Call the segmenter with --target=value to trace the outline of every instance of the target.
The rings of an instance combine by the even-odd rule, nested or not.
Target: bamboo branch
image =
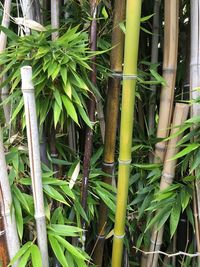
[[[26,123],[27,134],[29,153],[30,166],[32,185],[33,196],[35,209],[35,216],[37,231],[37,235],[38,245],[41,251],[43,267],[48,267],[49,265],[48,250],[47,241],[46,224],[44,206],[43,191],[41,171],[41,167],[39,145],[39,141],[37,121],[35,100],[33,83],[32,82],[32,68],[29,66],[25,66],[21,68],[22,89],[24,100],[25,111]]]

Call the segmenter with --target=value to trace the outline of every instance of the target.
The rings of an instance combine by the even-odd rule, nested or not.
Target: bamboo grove
[[[67,267],[129,267],[133,266],[150,267],[190,267],[200,266],[200,93],[200,37],[200,0],[59,0],[0,0],[0,7],[0,210],[0,266]]]

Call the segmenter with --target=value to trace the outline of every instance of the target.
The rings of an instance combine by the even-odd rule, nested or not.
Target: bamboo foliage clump
[[[43,267],[48,267],[49,265],[48,251],[47,240],[46,223],[44,207],[43,192],[41,169],[40,153],[39,148],[39,141],[37,121],[36,112],[36,106],[35,101],[34,88],[32,80],[32,68],[29,66],[25,66],[21,68],[22,89],[24,100],[26,123],[27,134],[29,154],[30,166],[32,185],[33,196],[34,202],[35,212],[35,216],[37,232],[37,239],[39,248],[41,252]]]

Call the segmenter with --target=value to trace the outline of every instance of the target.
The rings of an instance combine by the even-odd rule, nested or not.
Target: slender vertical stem
[[[1,186],[0,189],[0,234],[1,232],[0,239],[0,266],[5,267],[9,264],[9,259],[7,243],[6,238],[6,230],[4,224],[4,216],[3,207],[4,203],[2,193]]]
[[[51,25],[53,29],[59,29],[59,0],[51,0]],[[59,35],[58,31],[52,33],[52,40],[54,40],[58,38],[58,33]]]
[[[178,149],[176,145],[180,139],[182,135],[181,134],[171,139],[170,140],[168,144],[167,149],[161,180],[160,185],[160,190],[163,190],[170,186],[174,179],[177,160],[170,160],[178,153]],[[185,104],[179,103],[177,103],[175,108],[173,121],[172,126],[171,134],[172,136],[179,130],[179,126],[181,126],[187,118],[189,110],[189,106]],[[160,248],[162,244],[162,240],[164,228],[164,225],[158,232],[157,228],[157,224],[155,226],[152,233],[151,240],[151,244],[150,251],[155,251],[160,250]],[[148,256],[147,265],[149,267],[154,267],[158,266],[158,259],[159,255],[158,253],[156,254],[151,254]]]
[[[142,2],[138,0],[138,1],[127,0],[126,7],[126,33],[125,40],[124,63],[124,77],[129,74],[132,78],[130,79],[124,78],[123,82],[122,99],[121,119],[120,138],[119,161],[118,181],[116,213],[115,218],[114,235],[112,257],[112,267],[121,267],[122,256],[123,250],[123,241],[125,234],[125,226],[128,191],[129,177],[130,173],[131,153],[132,141],[133,121],[134,115],[135,93],[136,79],[133,77],[137,75],[138,44],[139,45],[140,20],[141,12],[141,6]]]
[[[4,11],[2,20],[1,25],[2,26],[8,28],[10,23],[10,17],[9,17],[11,10],[11,5],[12,1],[11,0],[8,0],[4,1]],[[0,53],[2,53],[6,47],[7,41],[7,35],[2,31],[1,30],[0,37]],[[4,113],[7,126],[8,125],[10,121],[10,111],[11,109],[10,104],[5,104],[7,105],[3,105]],[[1,97],[2,101],[6,99],[7,98],[9,93],[8,86],[4,86],[6,87],[2,88]]]
[[[173,105],[174,91],[175,87],[176,75],[177,62],[178,42],[178,32],[179,4],[179,0],[165,0],[165,17],[164,40],[164,51],[163,72],[163,76],[166,82],[166,85],[162,87],[160,99],[160,106],[159,119],[157,133],[157,138],[166,138],[169,132],[169,128],[171,123],[171,117]],[[163,162],[165,157],[166,149],[166,142],[162,141],[156,144],[155,155],[155,160]]]
[[[106,110],[105,121],[106,119],[105,133],[103,161],[103,171],[109,175],[113,175],[114,171],[114,164],[115,148],[117,127],[118,121],[119,99],[120,89],[121,85],[121,81],[118,76],[114,76],[109,78],[108,85],[108,89],[106,99]],[[114,5],[113,30],[112,28],[112,48],[110,60],[111,70],[114,73],[122,73],[122,69],[124,45],[124,34],[121,29],[119,25],[124,19],[125,15],[125,0],[115,0]],[[99,210],[99,218],[97,227],[98,231],[97,238],[94,250],[94,256],[93,254],[94,263],[98,266],[102,266],[103,255],[105,239],[107,220],[107,207],[103,201],[101,200]],[[110,184],[112,184],[112,179],[108,176],[103,177],[103,182]]]
[[[155,0],[154,5],[154,9],[153,26],[152,37],[151,56],[151,63],[153,64],[158,63],[158,53],[159,33],[159,26],[160,8],[160,4],[161,0]],[[149,134],[152,135],[153,135],[155,130],[155,116],[156,96],[156,86],[152,84],[151,89],[152,91],[150,96],[149,105],[149,122],[148,120]]]
[[[93,139],[93,129],[86,127],[86,134],[84,150],[83,169],[82,188],[81,197],[81,201],[83,209],[86,210],[87,208],[87,201],[88,189],[89,179],[90,165],[90,161],[92,153]],[[97,0],[91,0],[90,2],[90,6],[92,19],[90,27],[90,47],[91,51],[96,51],[97,47],[97,22],[96,18],[97,12]],[[88,103],[88,112],[89,118],[92,123],[94,123],[95,119],[95,109],[96,105],[94,97],[91,93],[90,95],[90,99]],[[90,75],[90,78],[93,85],[96,86],[97,82],[97,77],[96,62],[96,58],[95,55],[92,59],[92,61],[91,65],[92,71]],[[82,224],[83,229],[87,228],[86,227],[85,221],[83,219]]]
[[[200,40],[199,42],[200,36],[200,0],[192,0],[191,3],[191,43],[190,64],[190,96],[192,100],[199,99],[200,95],[200,94],[199,90],[195,90],[200,87]],[[197,211],[198,217],[197,215],[198,220],[198,224],[195,219],[196,225],[196,235],[198,251],[200,248],[199,242],[200,218],[200,183],[198,179],[195,182],[195,190],[194,195],[197,199],[194,199],[194,204]],[[192,105],[191,112],[191,117],[194,116],[199,116],[200,114],[200,104],[197,104],[197,103]],[[199,263],[200,261],[200,257],[198,257]]]
[[[48,267],[49,265],[48,250],[47,241],[46,224],[44,206],[43,191],[41,171],[41,166],[39,146],[39,139],[37,122],[36,109],[34,90],[32,79],[32,68],[29,66],[25,66],[21,68],[22,88],[25,109],[26,125],[28,144],[30,164],[31,177],[32,183],[32,187],[34,203],[35,211],[35,216],[37,232],[37,237],[38,245],[41,251],[43,267]]]
[[[7,167],[4,153],[3,140],[2,130],[0,126],[0,178],[1,190],[3,201],[3,207],[4,221],[6,233],[6,237],[8,246],[8,250],[10,259],[12,259],[18,251],[20,247],[19,240],[17,232],[16,223],[13,206],[12,202],[11,187],[10,189],[9,179],[7,171]],[[14,266],[17,266],[17,263],[15,263]]]

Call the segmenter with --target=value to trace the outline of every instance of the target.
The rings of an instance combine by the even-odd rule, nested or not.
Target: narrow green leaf
[[[33,267],[42,267],[42,260],[40,251],[38,247],[38,245],[37,247],[34,243],[31,247],[31,255],[32,263]]]
[[[69,267],[63,251],[60,245],[56,239],[53,235],[48,235],[48,238],[50,242],[52,249],[56,257],[63,267]]]

